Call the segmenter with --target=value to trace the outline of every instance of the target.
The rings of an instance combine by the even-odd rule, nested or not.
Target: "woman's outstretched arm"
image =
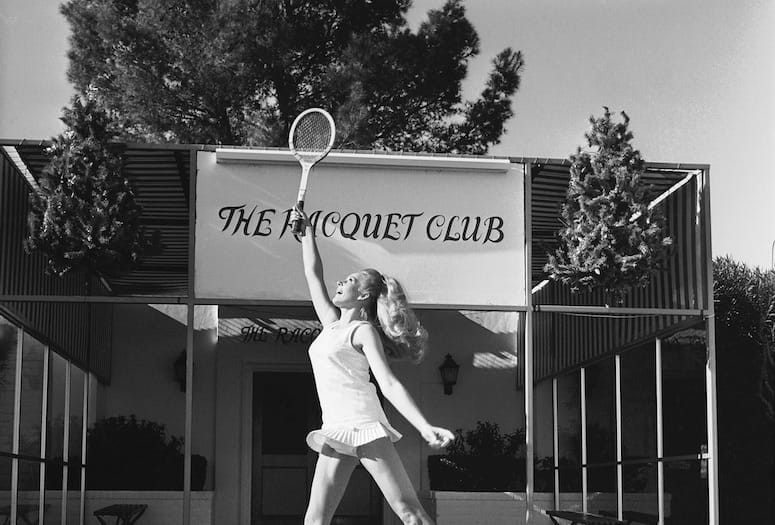
[[[410,423],[416,428],[431,447],[438,448],[445,447],[454,440],[454,435],[449,430],[430,425],[411,396],[400,381],[394,375],[387,361],[382,343],[375,327],[367,325],[362,325],[355,329],[352,340],[355,347],[362,350],[368,361],[375,378],[383,394]]]
[[[295,208],[291,218],[298,216],[303,222],[304,234],[301,238],[304,272],[315,312],[322,324],[327,325],[339,319],[340,312],[332,302],[326,288],[323,275],[323,266],[316,243],[313,229],[305,213]]]

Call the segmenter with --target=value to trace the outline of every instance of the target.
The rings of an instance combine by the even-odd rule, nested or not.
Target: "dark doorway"
[[[257,525],[302,525],[314,471],[317,454],[308,448],[305,439],[308,432],[320,426],[321,416],[312,374],[307,372],[256,372],[253,376],[252,478],[251,497],[251,523]],[[382,523],[381,493],[363,467],[359,466],[355,470],[333,521],[333,525],[369,525]]]

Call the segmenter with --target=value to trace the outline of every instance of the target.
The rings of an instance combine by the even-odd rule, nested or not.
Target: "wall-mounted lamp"
[[[180,385],[181,392],[186,392],[186,350],[183,350],[179,355],[174,362],[173,366],[174,374],[176,380]]]
[[[456,384],[460,367],[454,360],[450,354],[447,354],[443,363],[439,367],[441,377],[444,388],[444,392],[447,396],[452,394],[452,387]]]

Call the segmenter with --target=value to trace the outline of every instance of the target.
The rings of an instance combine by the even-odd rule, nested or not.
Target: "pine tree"
[[[47,271],[61,276],[72,270],[82,270],[88,275],[115,275],[137,263],[148,243],[144,239],[144,232],[139,222],[141,209],[126,178],[121,174],[122,162],[120,154],[110,142],[117,134],[111,128],[108,116],[97,108],[94,100],[87,97],[85,104],[77,94],[72,100],[72,108],[64,108],[61,119],[68,128],[54,139],[47,152],[51,159],[39,178],[40,192],[31,195],[32,208],[28,216],[28,236],[24,244],[28,252],[42,252],[47,259]]]
[[[462,0],[450,0],[432,11],[416,31],[409,28],[405,16],[411,0],[232,0],[224,3],[211,0],[67,0],[60,9],[71,27],[68,77],[79,91],[94,90],[100,103],[121,126],[124,141],[287,146],[288,130],[296,115],[312,106],[329,110],[337,123],[336,148],[479,154],[498,142],[512,113],[511,100],[519,87],[523,63],[522,54],[507,47],[493,58],[492,70],[476,100],[463,101],[462,86],[470,60],[479,53],[479,37],[467,17]]]
[[[633,135],[628,129],[629,117],[622,111],[623,122],[612,122],[610,110],[604,107],[605,113],[601,118],[590,117],[592,128],[585,136],[590,149],[577,148],[577,152],[570,156],[570,180],[565,202],[561,213],[564,226],[559,232],[559,246],[544,268],[551,278],[570,286],[574,293],[601,287],[615,303],[620,303],[629,289],[647,286],[653,274],[663,268],[670,251],[673,240],[665,235],[664,218],[658,207],[647,208],[653,196],[641,178],[645,167],[639,151],[631,146]]]

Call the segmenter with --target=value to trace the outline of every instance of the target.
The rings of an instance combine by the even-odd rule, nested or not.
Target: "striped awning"
[[[568,160],[561,161],[552,160],[548,161],[537,161],[533,166],[531,177],[532,263],[531,270],[533,287],[546,278],[546,274],[542,269],[548,260],[547,253],[553,253],[557,246],[557,234],[561,227],[561,211],[565,198],[570,178],[570,164]],[[675,185],[679,183],[693,170],[669,169],[653,165],[648,168],[641,180],[651,188],[652,194],[656,196],[666,193]]]
[[[0,246],[2,250],[2,260],[0,264],[0,293],[5,295],[50,296],[59,297],[85,295],[87,281],[84,275],[73,272],[61,277],[45,274],[45,259],[40,253],[26,254],[23,243],[27,233],[27,216],[30,209],[29,196],[29,181],[24,177],[20,177],[16,159],[11,158],[5,149],[0,154]],[[1,301],[0,314],[25,327],[26,331],[68,357],[81,367],[93,371],[104,381],[110,376],[110,355],[112,306],[80,303],[17,301]],[[89,282],[92,294],[101,295],[106,292],[95,278]]]
[[[701,218],[700,170],[662,169],[650,168],[644,178],[653,188],[653,194],[663,196],[657,205],[665,216],[667,234],[673,239],[673,250],[665,270],[654,275],[649,286],[631,291],[620,306],[633,308],[661,310],[663,314],[616,315],[603,313],[561,312],[539,311],[534,315],[535,379],[553,376],[622,349],[692,325],[701,319],[697,316],[670,314],[673,310],[707,310],[712,290],[708,290],[707,263],[710,251],[705,241],[707,226]],[[547,278],[542,268],[547,258],[539,256],[554,245],[553,236],[559,225],[558,217],[569,175],[567,165],[539,166],[533,178],[533,279],[535,284]],[[611,302],[602,292],[572,293],[568,286],[550,280],[545,286],[536,287],[533,296],[533,305],[604,306]]]
[[[105,279],[112,295],[148,296],[188,296],[189,205],[189,183],[191,146],[129,144],[122,152],[124,174],[128,179],[134,191],[137,203],[142,207],[141,224],[149,235],[156,235],[161,243],[162,250],[157,254],[147,256],[137,268],[120,277]],[[37,181],[49,160],[45,151],[46,143],[41,142],[31,143],[23,142],[13,146],[27,169]]]

